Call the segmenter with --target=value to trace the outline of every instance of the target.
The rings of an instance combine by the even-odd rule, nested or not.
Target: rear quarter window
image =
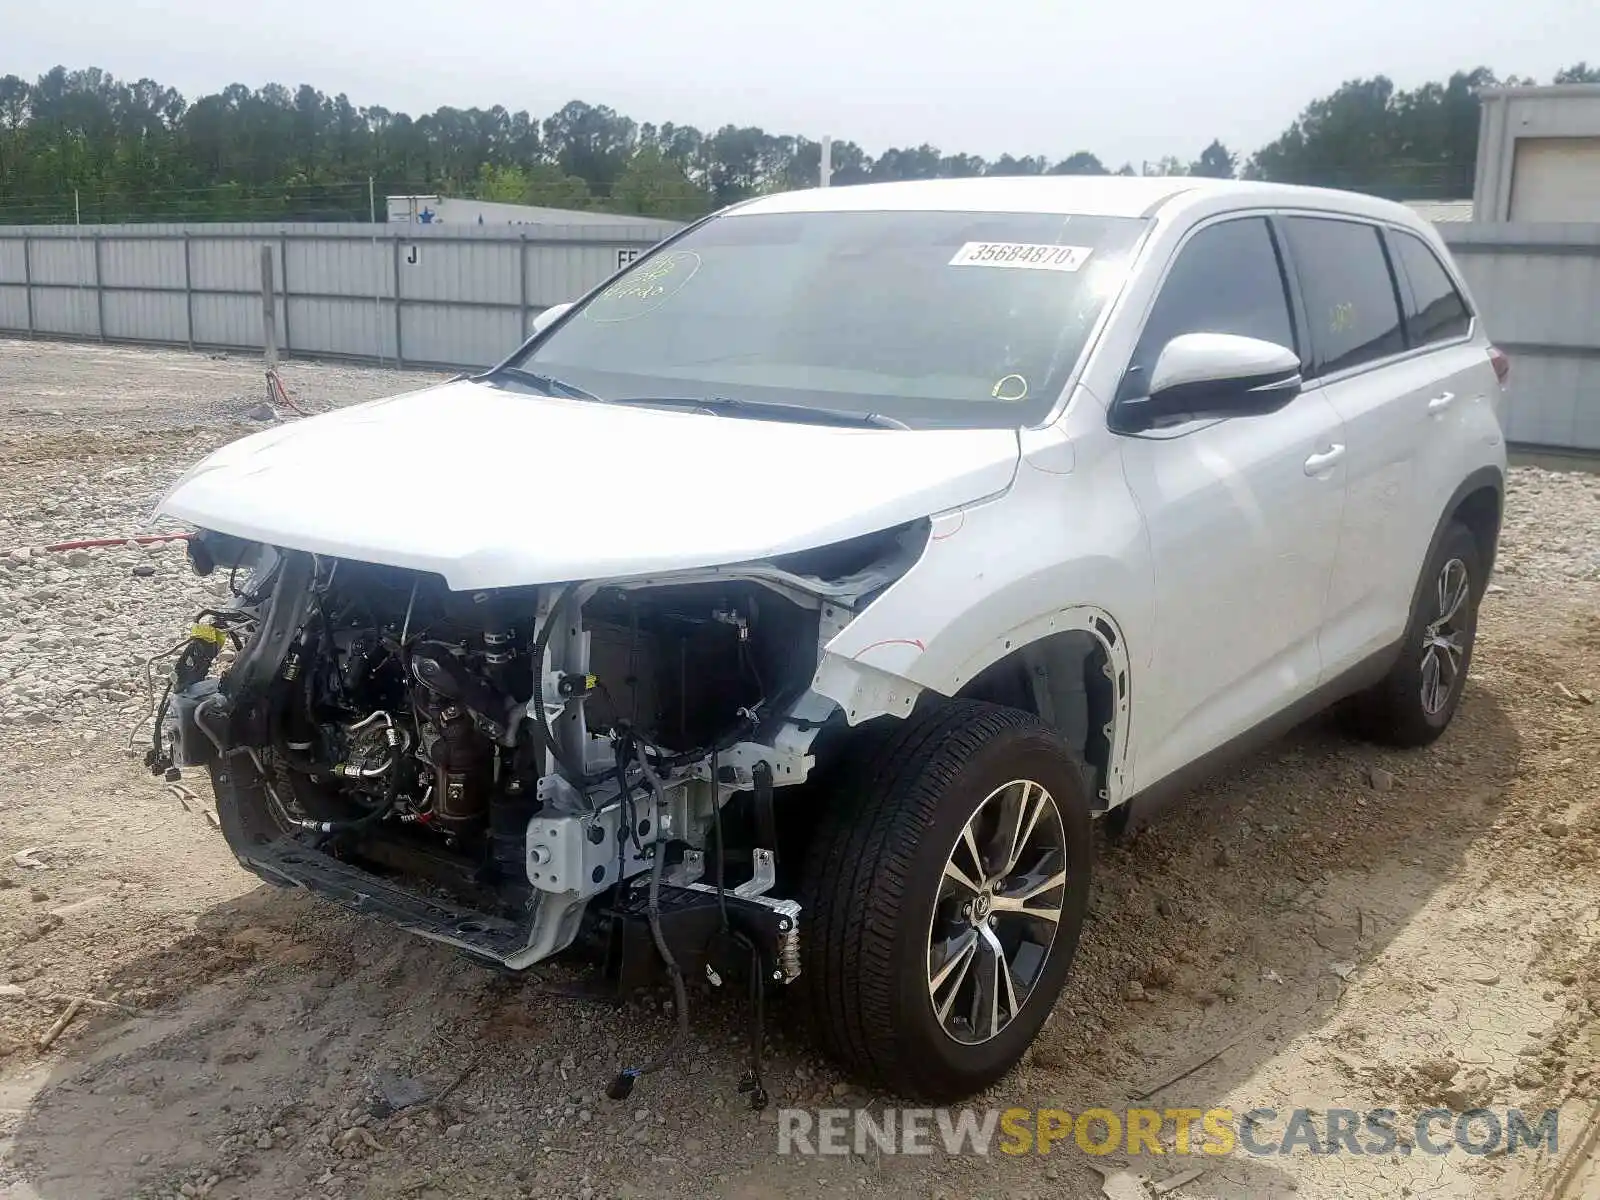
[[[1314,362],[1313,375],[1325,375],[1345,370],[1403,351],[1407,344],[1398,297],[1379,229],[1373,225],[1335,218],[1289,217],[1283,222],[1305,303]]]
[[[1413,233],[1390,229],[1387,234],[1391,251],[1408,284],[1405,306],[1405,322],[1410,343],[1415,347],[1466,336],[1472,322],[1470,310],[1448,272],[1431,247]]]

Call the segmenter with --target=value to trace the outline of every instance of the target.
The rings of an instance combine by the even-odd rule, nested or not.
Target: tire
[[[1350,700],[1346,717],[1356,733],[1375,742],[1400,747],[1420,747],[1435,741],[1449,725],[1458,707],[1471,662],[1479,603],[1487,584],[1477,541],[1466,525],[1452,521],[1426,563],[1405,633],[1400,656],[1381,682]],[[1435,625],[1459,595],[1459,603],[1436,631],[1458,648],[1455,654],[1434,639]]]
[[[831,1057],[887,1092],[936,1102],[958,1101],[990,1086],[1021,1060],[1058,998],[1075,955],[1089,894],[1092,855],[1089,803],[1079,765],[1055,733],[1029,713],[960,699],[921,709],[889,730],[869,732],[834,778],[830,801],[810,847],[802,893],[802,972],[816,1038]],[[1019,853],[1004,853],[1017,839],[997,826],[1020,809],[1034,816]],[[998,893],[982,898],[946,873],[952,860],[973,884],[1005,876]],[[980,880],[963,833],[976,817],[974,842],[994,852]],[[1027,898],[1023,893],[1063,874],[1066,882]],[[1008,952],[1004,975],[995,969],[994,945]],[[1008,856],[1013,870],[993,869]],[[985,996],[998,996],[1006,1002],[988,1006]]]

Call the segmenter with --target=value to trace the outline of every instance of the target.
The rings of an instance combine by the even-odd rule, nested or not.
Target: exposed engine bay
[[[227,574],[232,601],[197,615],[162,698],[147,762],[156,773],[209,768],[226,836],[242,864],[273,883],[298,885],[515,971],[579,943],[596,946],[627,982],[641,959],[664,965],[681,998],[684,969],[718,981],[741,956],[762,987],[792,982],[799,972],[800,905],[778,889],[773,789],[804,782],[812,765],[811,744],[838,708],[809,689],[823,647],[857,607],[897,578],[920,554],[928,529],[925,521],[789,559],[654,578],[456,593],[434,574],[283,550],[205,531],[189,541],[196,572]]]

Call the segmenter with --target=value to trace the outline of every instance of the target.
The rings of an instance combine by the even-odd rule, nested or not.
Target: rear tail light
[[[1498,348],[1491,347],[1488,352],[1489,358],[1498,380],[1501,385],[1505,385],[1510,369],[1510,362],[1506,354]]]

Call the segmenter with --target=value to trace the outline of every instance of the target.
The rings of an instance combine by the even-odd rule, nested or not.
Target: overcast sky
[[[1300,0],[787,0],[541,0],[462,3],[196,0],[78,0],[60,5],[0,0],[0,72],[33,77],[54,65],[100,66],[123,78],[152,77],[191,98],[233,82],[300,84],[414,114],[442,105],[507,107],[543,116],[573,98],[611,106],[639,121],[759,125],[772,132],[854,139],[868,151],[929,141],[948,153],[1064,155],[1089,149],[1113,166],[1173,154],[1191,159],[1214,136],[1245,155],[1280,133],[1307,102],[1351,77],[1385,73],[1403,88],[1478,64],[1542,80],[1579,57],[1600,63],[1600,4],[1593,0]]]

